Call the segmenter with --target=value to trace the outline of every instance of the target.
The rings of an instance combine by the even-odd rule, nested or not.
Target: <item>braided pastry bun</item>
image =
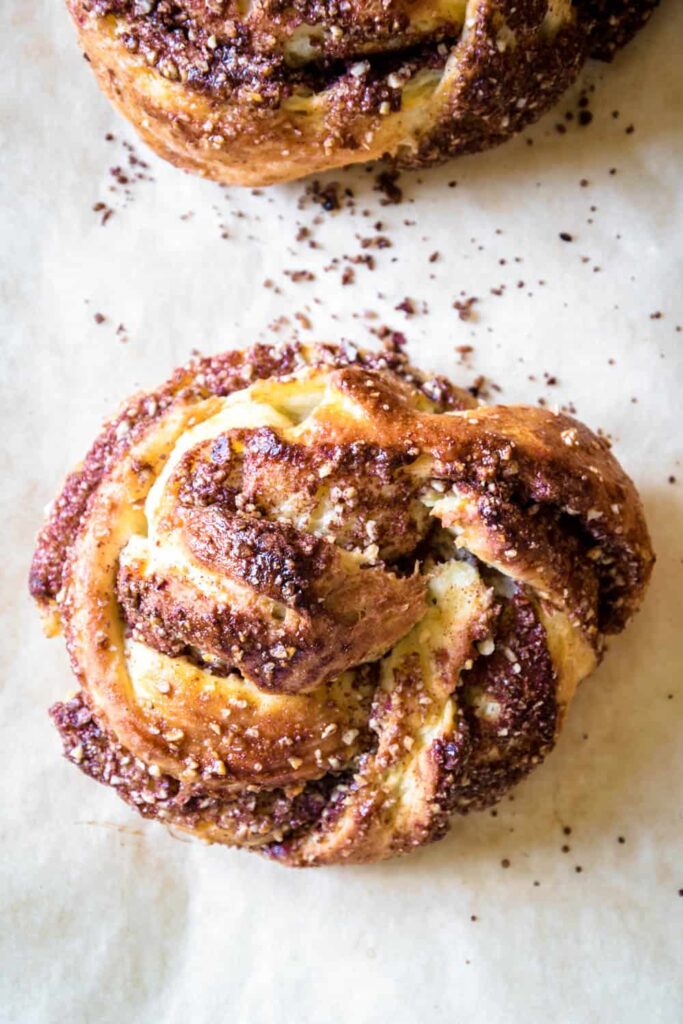
[[[490,806],[551,750],[575,686],[600,661],[604,634],[620,631],[640,603],[654,560],[638,494],[603,441],[574,419],[532,407],[481,406],[442,378],[429,378],[410,367],[399,350],[365,354],[348,348],[294,346],[277,349],[262,346],[195,361],[155,392],[134,398],[105,429],[53,505],[38,540],[29,583],[51,633],[61,626],[81,691],[50,710],[69,758],[92,777],[111,786],[142,813],[211,841],[255,849],[292,866],[368,862],[398,854],[444,836],[452,813]]]
[[[418,166],[497,144],[541,116],[569,85],[589,54],[607,59],[641,26],[659,0],[293,0],[68,0],[84,51],[104,91],[155,151],[180,167],[227,184],[262,185],[388,155],[402,166]]]

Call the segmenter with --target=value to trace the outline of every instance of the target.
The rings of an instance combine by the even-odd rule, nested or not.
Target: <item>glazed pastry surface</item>
[[[658,0],[347,0],[67,0],[84,51],[104,91],[155,151],[180,167],[227,184],[262,185],[388,155],[402,166],[419,166],[495,145],[534,121],[557,100],[590,55],[608,59],[645,22]]]
[[[412,369],[399,349],[373,353],[322,345],[254,349],[193,361],[157,391],[135,397],[107,424],[80,468],[70,475],[39,536],[29,582],[50,632],[63,631],[80,691],[51,709],[69,758],[147,816],[215,842],[254,849],[292,866],[369,862],[400,854],[445,835],[453,814],[491,806],[550,752],[577,684],[600,662],[605,634],[619,632],[640,604],[654,560],[638,494],[602,439],[568,416],[526,406],[480,406],[463,390]]]

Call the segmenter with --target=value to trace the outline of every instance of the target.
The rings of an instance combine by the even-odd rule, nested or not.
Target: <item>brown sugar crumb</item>
[[[403,199],[403,194],[402,190],[397,183],[400,176],[398,171],[392,170],[386,170],[376,176],[374,190],[383,194],[384,198],[381,201],[381,205],[397,205],[401,203]]]
[[[391,247],[393,244],[390,239],[383,235],[378,235],[360,239],[361,244],[361,248],[366,249],[370,248],[383,249]]]
[[[368,253],[363,254],[359,254],[352,256],[345,256],[344,258],[350,263],[357,266],[362,265],[366,266],[369,270],[374,270],[376,266],[376,262],[375,257]]]
[[[115,212],[122,210],[130,204],[135,197],[135,188],[139,182],[150,182],[154,180],[150,172],[149,164],[139,157],[133,145],[126,141],[121,141],[122,151],[119,162],[107,169],[111,180],[107,191],[115,197],[114,207],[103,201],[99,201],[92,206],[93,211],[101,215],[100,224],[105,225]],[[113,134],[107,133],[104,137],[107,142],[113,142],[117,141]]]
[[[99,201],[92,206],[93,212],[100,213],[101,217],[100,222],[103,227],[114,214],[114,210],[105,203],[101,201]]]
[[[472,307],[480,300],[475,295],[462,300],[455,300],[453,303],[453,307],[458,313],[459,319],[463,321],[468,321],[474,319],[475,315]]]
[[[663,313],[660,311],[656,311],[650,314],[650,319],[653,320],[658,320],[663,318]]]
[[[285,270],[284,273],[294,283],[315,281],[315,274],[308,270]]]
[[[510,867],[511,863],[509,859],[504,857],[501,861],[501,866],[506,869]]]
[[[388,325],[384,324],[371,329],[371,332],[392,350],[399,351],[407,346],[407,337],[401,332],[391,329]]]
[[[303,329],[307,330],[311,330],[313,326],[312,322],[308,316],[302,312],[294,312],[294,318],[300,325]]]
[[[99,312],[95,313],[93,318],[96,324],[100,325],[106,321],[106,316]]]
[[[347,286],[353,284],[355,280],[355,272],[352,267],[345,267],[342,273],[341,280],[341,285]]]
[[[114,166],[109,169],[110,174],[118,185],[123,186],[130,184],[130,179],[121,166]]]
[[[573,236],[569,233],[564,231],[559,233],[560,239],[566,242],[573,242]]]
[[[285,329],[289,329],[291,323],[290,318],[284,315],[281,315],[276,318],[269,324],[268,329],[274,332],[279,332]]]
[[[340,185],[336,182],[331,182],[323,188],[318,180],[314,180],[306,189],[305,196],[310,198],[327,212],[338,211],[341,207],[339,192]]]
[[[408,316],[413,316],[417,311],[415,303],[411,298],[406,297],[394,308],[398,311],[402,311]]]
[[[434,263],[440,260],[441,256],[440,252],[436,251],[429,256],[429,261],[430,263]]]

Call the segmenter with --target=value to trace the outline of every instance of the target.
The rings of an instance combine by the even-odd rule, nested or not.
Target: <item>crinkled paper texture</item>
[[[671,1023],[683,1021],[683,816],[683,645],[680,614],[683,577],[683,332],[683,208],[681,199],[683,100],[683,7],[666,0],[642,35],[609,67],[589,64],[583,76],[594,121],[581,128],[576,118],[580,88],[528,135],[496,151],[403,179],[404,203],[383,207],[372,170],[329,176],[355,190],[356,206],[333,214],[302,200],[301,182],[252,195],[191,178],[149,156],[99,93],[60,2],[3,0],[4,87],[1,95],[3,443],[2,710],[4,762],[0,1014],[5,1024],[280,1023],[434,1024]],[[499,386],[502,401],[574,404],[580,417],[613,436],[616,452],[641,488],[659,560],[644,609],[592,679],[582,685],[556,752],[497,812],[456,820],[449,838],[404,860],[373,866],[291,872],[252,855],[180,839],[136,817],[112,792],[89,781],[65,761],[45,709],[74,688],[62,643],[45,641],[25,588],[31,547],[44,507],[93,438],[102,418],[135,388],[159,383],[197,347],[207,353],[269,337],[280,316],[279,336],[373,341],[370,329],[384,323],[405,332],[412,359],[469,385],[479,373]],[[150,167],[126,195],[111,167],[130,175],[128,141]],[[471,320],[461,320],[452,302],[477,295]],[[360,239],[380,233],[393,241],[389,249],[362,248]],[[342,260],[360,253],[376,257],[376,270]],[[301,224],[310,228],[319,250],[294,239]],[[311,269],[316,280],[293,281],[284,270]],[[355,284],[341,285],[341,265],[354,266]],[[416,301],[413,317],[395,308],[407,296]]]

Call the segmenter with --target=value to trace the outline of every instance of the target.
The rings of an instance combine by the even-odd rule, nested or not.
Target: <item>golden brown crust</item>
[[[374,354],[322,346],[231,353],[185,367],[157,392],[133,400],[103,434],[57,500],[39,538],[31,574],[31,591],[49,618],[62,626],[82,693],[52,711],[70,757],[142,811],[213,841],[250,846],[292,865],[371,861],[400,853],[445,834],[451,813],[488,805],[539,762],[551,747],[575,687],[601,657],[603,633],[620,631],[641,600],[654,561],[638,495],[603,441],[571,418],[528,407],[479,407],[443,380],[425,378],[395,350]]]
[[[498,144],[540,116],[573,80],[590,52],[609,59],[648,17],[657,0],[445,0],[396,0],[341,4],[333,0],[261,0],[245,6],[232,0],[68,0],[83,48],[104,91],[156,152],[180,167],[228,184],[269,184],[348,164],[390,156],[406,167],[420,165]]]

